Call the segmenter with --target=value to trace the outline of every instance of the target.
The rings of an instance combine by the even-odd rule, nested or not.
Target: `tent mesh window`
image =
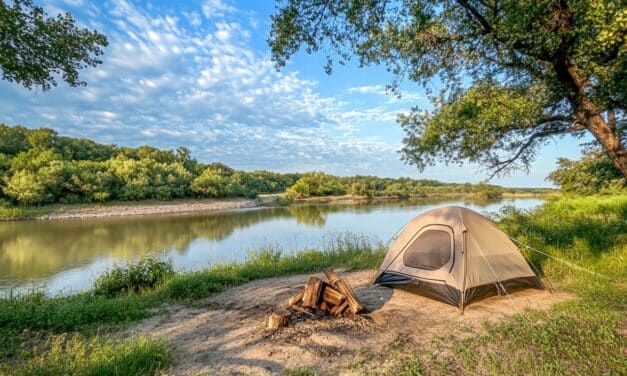
[[[451,256],[452,243],[451,234],[445,231],[439,230],[426,230],[419,235],[407,248],[403,256],[404,265],[411,267],[430,270],[436,270],[447,264]]]

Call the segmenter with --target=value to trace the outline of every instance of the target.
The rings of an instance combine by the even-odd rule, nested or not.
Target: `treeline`
[[[497,185],[464,183],[460,184],[452,183],[444,183],[436,180],[403,178],[383,178],[371,176],[338,177],[319,172],[305,174],[293,185],[287,189],[286,194],[291,198],[304,198],[337,195],[348,195],[374,197],[382,196],[399,197],[423,197],[433,195],[463,195],[484,198],[499,198],[505,193],[545,193],[547,189],[505,188]]]
[[[445,194],[470,194],[488,198],[497,197],[506,192],[536,192],[535,190],[511,189],[485,184],[456,184],[444,183],[434,180],[402,178],[396,179],[368,176],[338,177],[318,172],[302,174],[291,173],[283,174],[266,171],[245,172],[235,170],[221,163],[203,164],[190,157],[190,149],[180,147],[175,150],[163,150],[148,146],[134,148],[100,144],[90,140],[60,136],[55,131],[48,129],[29,129],[19,126],[7,126],[0,123],[0,204],[36,205],[54,203],[87,203],[114,200],[143,200],[147,199],[166,200],[189,197],[209,198],[238,197],[253,198],[260,194],[265,194],[286,192],[289,198],[302,198],[333,195],[378,196],[406,197]]]
[[[14,204],[79,203],[99,202],[111,200],[141,200],[148,199],[167,200],[186,197],[254,197],[261,193],[274,193],[283,192],[298,180],[300,174],[282,174],[265,171],[246,172],[238,171],[219,163],[203,164],[191,158],[189,150],[183,147],[172,150],[162,150],[148,146],[133,148],[101,144],[88,140],[60,136],[51,129],[29,129],[19,126],[12,127],[0,124],[0,200]]]

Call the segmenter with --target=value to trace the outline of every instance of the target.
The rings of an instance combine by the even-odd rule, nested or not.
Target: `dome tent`
[[[457,306],[463,312],[465,306],[483,297],[497,293],[507,293],[523,287],[541,288],[540,281],[514,243],[492,222],[478,213],[463,207],[449,206],[431,210],[416,217],[403,228],[390,246],[373,283],[383,285],[392,285],[413,284],[417,293]]]

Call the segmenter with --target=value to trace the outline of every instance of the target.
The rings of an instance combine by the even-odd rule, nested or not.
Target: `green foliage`
[[[508,190],[502,187],[486,184],[469,184],[443,183],[436,181],[423,179],[419,180],[407,178],[400,178],[396,179],[371,176],[338,177],[320,173],[310,173],[304,175],[286,191],[287,196],[294,199],[334,195],[342,195],[347,194],[364,197],[386,196],[395,197],[420,197],[428,195],[462,195],[473,196],[488,199],[499,197]],[[530,190],[520,189],[514,189],[513,193],[524,192],[534,193]]]
[[[548,175],[548,179],[558,186],[563,192],[587,195],[599,193],[608,193],[617,192],[625,188],[625,180],[619,171],[601,150],[588,150],[579,161],[575,161],[564,158],[558,158],[558,168]]]
[[[88,338],[78,334],[70,335],[51,335],[43,344],[32,348],[25,348],[21,356],[28,360],[23,363],[15,365],[4,364],[0,366],[0,375],[130,375],[155,375],[160,370],[164,370],[171,362],[172,358],[166,343],[142,337],[125,340],[109,340],[98,337]]]
[[[275,248],[271,248],[251,253],[245,262],[213,266],[202,271],[180,274],[165,283],[161,289],[166,296],[175,299],[197,299],[205,297],[209,294],[221,291],[226,287],[238,285],[257,279],[300,273],[307,273],[319,271],[327,267],[345,267],[351,269],[361,269],[375,266],[383,260],[383,250],[381,246],[373,247],[365,238],[349,235],[344,235],[331,242],[324,251],[310,250],[304,250],[293,255],[287,255]]]
[[[296,183],[287,190],[288,197],[299,198],[315,196],[338,195],[342,195],[347,193],[346,188],[339,183],[339,178],[319,172],[304,174]]]
[[[281,3],[272,19],[272,28],[269,40],[273,59],[280,68],[303,46],[308,53],[324,52],[327,58],[326,71],[330,73],[335,60],[342,64],[356,55],[360,65],[384,65],[396,76],[390,91],[397,92],[402,81],[408,79],[423,84],[430,94],[435,110],[430,114],[416,107],[407,115],[398,116],[406,134],[402,151],[403,159],[421,169],[438,162],[459,163],[468,161],[479,163],[494,175],[505,173],[516,168],[528,169],[539,146],[551,138],[562,135],[579,136],[586,131],[593,134],[622,173],[627,177],[627,160],[624,131],[619,124],[625,119],[627,51],[625,40],[627,12],[621,3],[611,0],[576,1],[449,1],[420,0],[399,2],[334,0],[312,3],[306,0],[288,0]],[[443,84],[441,93],[431,93],[428,84],[434,78]]]
[[[79,78],[78,70],[88,67],[94,67],[102,63],[98,58],[108,44],[106,36],[92,30],[77,27],[74,19],[68,12],[50,18],[41,7],[34,6],[31,0],[15,0],[10,2],[0,1],[0,67],[2,71],[2,78],[11,82],[16,82],[29,89],[36,87],[45,91],[56,85],[56,79],[60,77],[71,86],[86,85]]]
[[[174,274],[174,270],[172,264],[166,261],[162,261],[152,257],[144,257],[137,261],[129,263],[125,265],[116,265],[99,276],[94,283],[94,293],[97,295],[102,295],[110,297],[129,292],[139,292],[146,289],[151,289],[162,283]]]
[[[259,194],[283,192],[299,178],[299,174],[281,174],[264,171],[245,172],[237,171],[221,163],[215,163],[205,166],[190,157],[190,151],[183,147],[173,150],[162,150],[148,146],[133,148],[99,144],[92,141],[61,136],[49,129],[29,129],[19,126],[11,127],[0,123],[0,199],[7,199],[18,205],[37,205],[55,203],[79,203],[102,202],[112,200],[142,200],[147,199],[168,200],[186,197],[255,197]]]

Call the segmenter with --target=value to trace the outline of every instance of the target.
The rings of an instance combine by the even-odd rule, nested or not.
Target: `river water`
[[[365,236],[372,241],[385,243],[410,219],[423,212],[436,207],[448,205],[464,206],[483,213],[495,212],[507,205],[525,209],[533,208],[543,202],[537,198],[522,198],[485,201],[438,199],[426,199],[383,202],[366,202],[351,204],[317,204],[272,208],[261,208],[223,212],[211,212],[180,215],[130,217],[102,219],[0,222],[0,294],[17,293],[32,289],[45,289],[49,295],[64,294],[89,289],[94,279],[111,265],[139,258],[144,255],[162,256],[171,260],[178,270],[191,270],[204,268],[212,264],[244,260],[250,250],[258,250],[268,246],[277,247],[287,252],[296,252],[305,248],[322,248],[332,239],[346,233]]]

